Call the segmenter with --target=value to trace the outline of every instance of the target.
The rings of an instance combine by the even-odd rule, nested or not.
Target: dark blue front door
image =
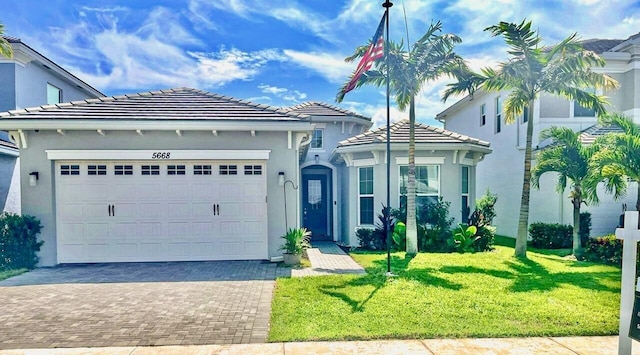
[[[303,200],[303,226],[312,232],[312,240],[332,240],[328,228],[328,214],[330,210],[330,204],[327,186],[327,175],[313,174],[304,174],[302,180],[303,190],[302,188]]]

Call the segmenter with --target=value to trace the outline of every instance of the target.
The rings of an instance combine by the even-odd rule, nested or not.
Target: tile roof
[[[419,123],[415,123],[415,138],[416,144],[422,144],[426,143],[437,144],[472,144],[485,147],[489,147],[491,143],[440,128]],[[365,132],[365,133],[349,138],[338,143],[338,147],[380,143],[386,142],[386,127],[382,127],[375,130]],[[408,120],[403,120],[393,124],[390,128],[391,135],[390,139],[391,143],[409,143],[409,132],[410,126]]]
[[[582,144],[587,145],[591,144],[599,137],[609,133],[623,133],[623,130],[619,127],[614,125],[610,126],[604,126],[600,124],[595,124],[579,132],[579,139]],[[550,147],[556,146],[558,144],[551,138],[547,138],[539,143],[534,150],[539,150]]]
[[[5,35],[1,36],[10,43],[22,43],[22,41],[18,38]]]
[[[303,114],[311,116],[348,116],[360,118],[368,121],[372,118],[361,115],[357,113],[334,106],[321,102],[305,102],[305,103],[287,108],[283,109],[288,112]]]
[[[190,88],[177,88],[166,90],[154,91],[128,95],[105,97],[23,109],[0,113],[0,119],[100,119],[123,120],[222,120],[297,121],[308,116],[300,114],[289,113],[277,108],[254,103]]]
[[[588,39],[581,41],[581,43],[584,49],[600,54],[609,50],[626,40],[614,39]]]

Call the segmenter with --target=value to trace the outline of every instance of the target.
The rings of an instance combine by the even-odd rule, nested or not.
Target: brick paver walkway
[[[291,269],[291,277],[316,276],[321,275],[344,274],[366,274],[365,270],[358,264],[347,254],[333,242],[313,242],[313,248],[307,249],[307,254],[312,266],[311,268],[297,269]]]
[[[0,282],[0,349],[72,347],[82,347],[259,343],[266,342],[270,316],[271,303],[276,276],[288,276],[289,270],[270,263],[258,261],[226,261],[218,262],[143,263],[78,265],[39,269]]]

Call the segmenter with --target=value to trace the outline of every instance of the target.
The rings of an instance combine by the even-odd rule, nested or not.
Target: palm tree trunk
[[[417,240],[416,200],[415,158],[415,100],[414,96],[411,96],[409,108],[410,132],[408,154],[408,172],[407,195],[407,212],[406,235],[406,253],[410,255],[414,255],[418,253]]]
[[[529,118],[527,123],[524,167],[521,202],[518,227],[516,239],[515,252],[516,257],[526,258],[528,227],[529,211],[530,193],[531,187],[530,183],[531,179],[532,143],[534,112],[534,99],[529,100]]]
[[[580,211],[582,202],[581,195],[580,186],[576,186],[574,189],[574,198],[572,199],[573,209],[573,254],[576,258],[580,259],[582,256],[582,248],[581,241],[579,233],[580,227]]]

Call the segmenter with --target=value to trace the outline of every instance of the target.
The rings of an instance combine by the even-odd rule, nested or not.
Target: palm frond
[[[3,23],[0,23],[0,56],[3,56],[8,58],[12,58],[13,56],[13,52],[12,48],[10,44],[3,36],[5,32]]]

